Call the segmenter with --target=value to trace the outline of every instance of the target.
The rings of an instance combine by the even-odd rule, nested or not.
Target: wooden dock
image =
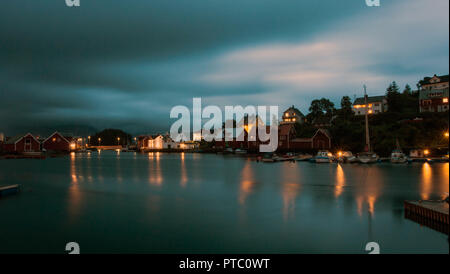
[[[19,188],[20,188],[18,184],[14,184],[16,185],[2,186],[0,186],[0,197],[12,194],[15,194],[19,192]]]
[[[449,203],[442,201],[404,201],[405,214],[405,218],[412,220],[418,223],[439,231],[448,235],[449,233]]]

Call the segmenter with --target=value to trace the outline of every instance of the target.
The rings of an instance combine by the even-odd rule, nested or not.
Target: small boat
[[[379,157],[376,153],[370,152],[362,152],[364,153],[360,153],[357,158],[360,163],[367,164],[374,163],[378,162],[379,158]]]
[[[347,151],[343,151],[338,154],[338,162],[349,163],[353,163],[358,162],[358,159],[351,153],[353,152]]]
[[[233,152],[236,154],[247,154],[247,151],[242,149],[237,149]]]
[[[18,184],[14,184],[16,185],[2,186],[0,186],[0,197],[12,194],[15,194],[19,192],[19,188],[20,188]]]
[[[332,153],[326,150],[319,150],[315,158],[315,162],[318,163],[329,163],[333,161],[334,159]]]
[[[226,148],[223,152],[223,154],[232,154],[233,153],[233,149],[231,148]]]
[[[313,156],[309,154],[302,154],[295,157],[296,162],[297,161],[307,161],[314,158],[313,157]]]
[[[272,153],[265,153],[262,158],[261,161],[264,162],[276,162],[276,156]]]
[[[404,153],[400,150],[396,149],[391,153],[391,157],[390,159],[391,163],[405,163],[409,160],[408,159]]]

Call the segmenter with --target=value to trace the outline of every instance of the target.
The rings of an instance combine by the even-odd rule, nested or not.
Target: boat
[[[338,152],[338,162],[349,163],[353,163],[358,162],[358,159],[351,153],[353,152],[348,151]]]
[[[390,159],[391,163],[404,163],[408,161],[408,157],[403,153],[400,147],[400,145],[398,139],[396,139],[396,144],[397,148],[391,153],[391,157]]]
[[[242,149],[235,149],[234,153],[237,154],[247,154],[247,151]]]
[[[332,153],[326,150],[320,150],[314,158],[316,163],[328,163],[332,162],[334,158],[333,157]]]
[[[276,158],[274,154],[272,153],[265,153],[260,161],[269,163],[276,162]]]
[[[365,139],[366,137],[365,151],[360,153],[359,153],[357,158],[359,162],[365,164],[374,163],[378,162],[379,158],[378,155],[371,150],[370,137],[369,131],[368,114],[369,110],[368,109],[368,96],[366,91],[366,87],[364,84],[364,89],[365,109]]]
[[[391,153],[391,157],[390,159],[391,163],[405,163],[409,160],[408,159],[404,153],[400,150],[396,149]]]
[[[379,161],[379,157],[376,153],[370,152],[363,152],[359,154],[357,158],[360,163],[366,164],[375,163]]]
[[[302,154],[295,157],[296,162],[297,161],[307,161],[314,158],[313,157],[313,156],[309,154]]]

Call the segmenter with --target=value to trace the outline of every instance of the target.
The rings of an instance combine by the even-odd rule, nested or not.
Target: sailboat
[[[372,152],[370,144],[369,126],[368,123],[368,97],[366,91],[366,87],[364,84],[364,89],[365,109],[365,131],[366,139],[365,152],[359,153],[357,159],[358,157],[359,162],[365,164],[374,163],[378,162],[379,158],[377,154],[373,152]]]
[[[396,139],[396,149],[392,151],[390,160],[392,164],[393,163],[404,163],[408,161],[408,159],[404,153],[402,151],[399,144],[398,139]]]

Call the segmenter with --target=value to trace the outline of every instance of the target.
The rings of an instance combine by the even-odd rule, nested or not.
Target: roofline
[[[25,137],[29,135],[31,135],[34,140],[39,143],[40,143],[32,134],[28,132],[29,133],[27,133],[20,138],[15,142],[14,141],[14,145],[15,145],[21,140]]]
[[[42,143],[44,143],[54,135],[57,134],[61,136],[59,137],[61,137],[66,141],[69,143],[71,142],[65,138],[62,134],[57,131],[53,132],[55,133],[52,133],[49,137],[45,139]]]

